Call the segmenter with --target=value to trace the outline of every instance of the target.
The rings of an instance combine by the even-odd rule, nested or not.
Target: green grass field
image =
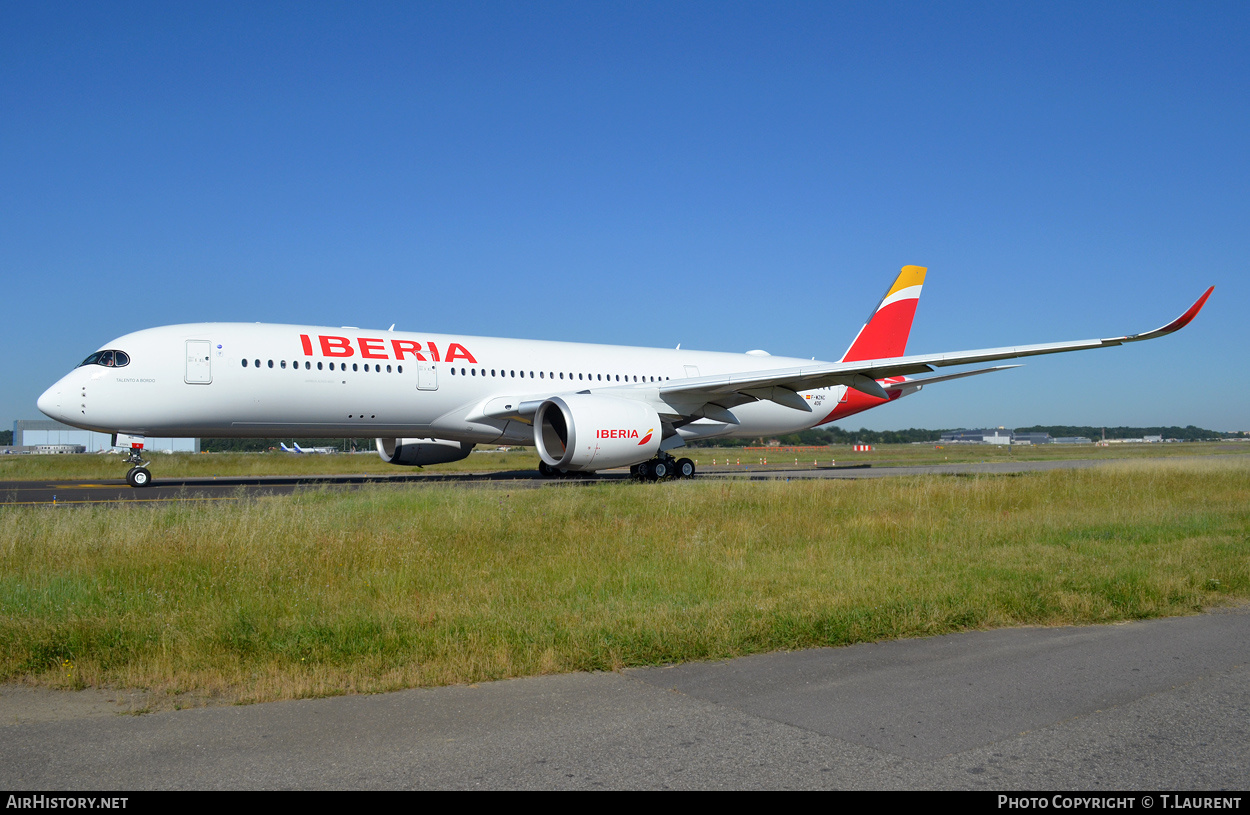
[[[601,670],[1001,626],[1077,624],[1181,614],[1250,598],[1250,457],[1214,455],[1204,460],[1147,461],[1015,476],[917,477],[863,481],[764,482],[576,483],[540,490],[466,490],[443,486],[373,486],[350,492],[320,491],[212,505],[182,502],[153,506],[0,507],[0,679],[57,687],[111,686],[212,695],[245,701],[376,691],[569,671]]]

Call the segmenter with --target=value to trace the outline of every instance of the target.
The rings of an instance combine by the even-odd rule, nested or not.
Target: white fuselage
[[[740,354],[293,325],[208,323],[167,326],[130,333],[101,347],[125,352],[129,362],[120,368],[87,363],[71,371],[38,399],[41,411],[73,426],[138,436],[213,437],[431,437],[473,443],[533,443],[533,429],[527,422],[483,416],[483,406],[498,398],[524,401],[582,392],[646,399],[649,385],[686,378],[812,364],[807,360]],[[753,436],[793,432],[825,422],[846,388],[834,387],[802,392],[812,411],[801,411],[765,400],[737,406],[731,411],[738,424],[702,419],[700,436]]]

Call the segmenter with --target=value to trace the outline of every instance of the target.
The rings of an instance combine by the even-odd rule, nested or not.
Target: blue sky
[[[1178,335],[1134,346],[1035,359],[1022,369],[943,385],[843,423],[874,428],[1052,424],[1186,425],[1250,431],[1246,261],[1250,253],[1250,6],[1244,3],[580,3],[7,3],[0,12],[0,271],[8,297],[0,337],[8,353],[0,422],[37,417],[35,397],[91,351],[129,330],[183,321],[252,321],[371,326],[453,333],[839,357],[902,264],[930,267],[908,350],[918,353],[1127,334],[1168,322],[1212,283],[1218,288],[1198,320]]]

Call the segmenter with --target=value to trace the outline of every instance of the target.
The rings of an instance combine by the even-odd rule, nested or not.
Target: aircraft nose
[[[58,383],[49,388],[37,399],[37,406],[40,411],[51,418],[58,420],[62,420],[60,409],[61,401],[61,383]]]

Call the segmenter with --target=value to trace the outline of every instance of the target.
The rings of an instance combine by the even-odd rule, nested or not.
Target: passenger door
[[[210,341],[206,340],[187,340],[186,345],[186,365],[184,381],[189,384],[209,384],[212,380],[211,370]]]
[[[438,385],[436,364],[427,362],[418,362],[418,381],[417,388],[421,390],[437,390]]]

